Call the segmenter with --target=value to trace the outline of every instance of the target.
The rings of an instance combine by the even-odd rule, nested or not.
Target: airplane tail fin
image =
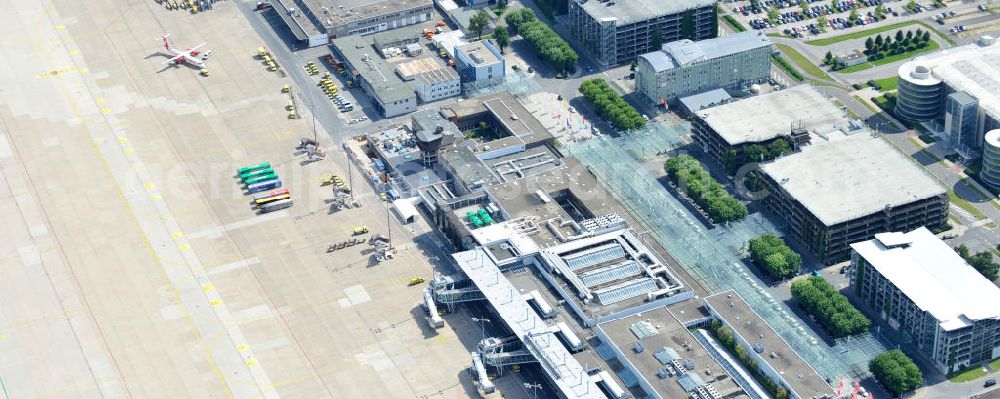
[[[165,34],[161,36],[161,38],[163,42],[163,44],[166,50],[170,50],[171,47],[169,43],[168,38],[170,35],[169,33],[165,33]]]

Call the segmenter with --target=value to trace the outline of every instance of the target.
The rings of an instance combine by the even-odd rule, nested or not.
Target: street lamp
[[[480,318],[472,317],[471,319],[472,321],[480,323],[481,327],[482,340],[483,339],[485,339],[485,323],[487,323],[491,322],[491,320],[487,318]]]
[[[537,390],[542,389],[542,385],[540,384],[523,383],[524,388],[526,389],[530,389],[533,391],[533,395],[534,399],[537,399]]]

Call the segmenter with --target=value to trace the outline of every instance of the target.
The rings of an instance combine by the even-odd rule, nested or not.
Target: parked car
[[[989,387],[993,386],[997,384],[997,380],[995,379],[989,379],[984,382],[984,387]]]

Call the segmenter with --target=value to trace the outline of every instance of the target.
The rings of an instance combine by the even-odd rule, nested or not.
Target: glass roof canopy
[[[667,249],[682,267],[712,293],[733,289],[791,345],[793,349],[823,377],[836,381],[842,376],[864,377],[868,375],[867,363],[876,354],[887,349],[886,345],[870,333],[859,336],[837,340],[834,346],[830,346],[792,312],[783,301],[774,298],[765,284],[741,262],[745,252],[745,244],[748,239],[765,232],[781,233],[776,226],[758,213],[752,214],[743,221],[709,230],[674,197],[649,173],[635,173],[650,167],[642,162],[658,158],[662,153],[676,148],[685,142],[683,138],[690,130],[690,125],[685,123],[656,123],[638,132],[626,134],[618,138],[603,136],[569,145],[567,151],[590,169],[607,189],[623,204],[663,247]]]

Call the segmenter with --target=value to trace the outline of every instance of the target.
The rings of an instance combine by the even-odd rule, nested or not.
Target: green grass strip
[[[930,40],[928,47],[919,48],[912,51],[888,56],[881,59],[852,66],[837,71],[837,72],[847,74],[872,68],[876,66],[883,65],[911,58],[917,55],[937,50],[940,47],[935,40]]]
[[[813,62],[808,59],[808,58],[791,47],[783,44],[776,44],[781,53],[786,56],[799,67],[799,68],[815,78],[827,80],[833,80],[830,76]]]
[[[816,46],[826,46],[848,40],[864,38],[883,32],[892,30],[911,25],[920,25],[932,32],[950,44],[955,46],[956,42],[953,39],[939,32],[933,27],[917,20],[911,20],[874,28],[850,33],[842,35],[826,38],[810,40],[804,43]]]

